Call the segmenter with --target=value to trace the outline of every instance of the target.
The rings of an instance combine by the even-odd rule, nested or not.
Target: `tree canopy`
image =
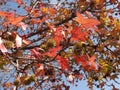
[[[115,84],[120,84],[120,82],[116,80],[119,76],[120,70],[120,23],[119,19],[120,11],[120,4],[119,0],[55,0],[57,1],[49,0],[3,0],[0,3],[0,82],[1,88],[6,89],[11,88],[9,89],[19,90],[22,88],[26,90],[34,90],[38,89],[43,90],[68,90],[71,88],[65,82],[72,84],[72,85],[79,81],[86,80],[88,87],[92,90],[94,86],[101,89],[101,90],[105,90],[105,86],[111,87],[114,90],[119,90]],[[114,81],[109,86],[108,81]],[[8,6],[10,2],[12,6]]]

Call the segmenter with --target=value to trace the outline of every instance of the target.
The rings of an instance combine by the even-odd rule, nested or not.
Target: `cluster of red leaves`
[[[69,69],[69,59],[68,58],[64,58],[59,56],[57,58],[59,61],[59,63],[63,71],[64,70]]]
[[[88,29],[91,28],[95,28],[93,27],[100,24],[100,22],[98,20],[94,19],[90,19],[85,17],[79,13],[77,11],[76,16],[77,14],[77,18],[73,19],[76,21],[82,26],[78,27],[77,27],[73,30],[71,30],[71,34],[72,34],[71,40],[77,41],[80,40],[84,42],[86,41],[89,35],[87,31],[82,31],[81,27],[82,28]],[[52,57],[56,56],[57,52],[58,51],[59,51],[61,47],[58,45],[60,45],[60,41],[63,39],[64,35],[64,31],[62,26],[55,28],[52,27],[48,25],[53,31],[54,33],[53,39],[55,40],[57,45],[55,46],[57,47],[49,49],[49,52],[46,52],[45,55],[47,55],[51,57]],[[4,17],[8,22],[3,23],[6,25],[6,24],[10,24],[20,26],[24,29],[26,29],[27,26],[23,23],[20,21],[22,21],[24,17],[20,16],[15,17],[14,13],[12,12],[8,12],[0,11],[0,16]],[[94,63],[95,57],[93,56],[94,57],[89,57],[88,55],[89,64],[88,62],[85,58],[85,56],[79,56],[81,57],[76,57],[76,60],[77,64],[81,63],[83,67],[85,67],[89,65],[93,67],[91,68],[95,68],[95,61]],[[68,69],[69,65],[68,65],[69,63],[67,58],[63,58],[59,56],[59,57],[56,58],[59,59],[59,63],[61,67],[63,70]],[[12,32],[11,35],[15,36],[16,46],[17,48],[22,46],[23,39],[15,32]],[[39,60],[41,60],[40,54],[38,50],[36,49],[38,48],[35,48],[31,50],[31,54],[36,58]],[[6,52],[7,52],[7,50],[3,44],[2,45],[2,40],[0,39],[1,40],[0,47],[0,48],[3,53]],[[23,1],[21,0],[16,0],[16,1],[19,5],[23,4]],[[33,20],[32,22],[38,23],[43,22],[42,20]],[[50,8],[50,11],[51,15],[54,14],[54,9],[52,8]],[[47,9],[45,8],[45,10],[49,10]]]
[[[87,56],[83,55],[83,56],[76,57],[78,56],[75,57],[76,61],[77,64],[81,64],[84,68],[84,69],[89,70],[96,70],[96,66],[97,64],[95,62],[96,57],[94,56],[91,57],[87,55]],[[88,60],[85,58],[86,56],[88,59]]]

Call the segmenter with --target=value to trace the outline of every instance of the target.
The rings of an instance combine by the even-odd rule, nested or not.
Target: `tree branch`
[[[65,23],[66,22],[70,21],[71,20],[76,17],[76,11],[74,12],[72,12],[71,16],[58,23],[57,23],[53,26],[58,26]],[[31,33],[27,36],[29,37],[33,36],[37,34],[42,34],[43,32],[48,30],[49,29],[50,29],[48,26],[44,28],[40,28],[34,31],[37,31],[32,33]],[[91,6],[92,2],[87,6],[86,5],[86,9],[85,7],[84,9],[80,11],[80,13],[84,13],[87,9],[88,10],[89,7]]]

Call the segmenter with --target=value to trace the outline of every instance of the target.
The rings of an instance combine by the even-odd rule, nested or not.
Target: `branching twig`
[[[65,23],[66,22],[70,21],[71,20],[76,17],[76,12],[72,12],[71,16],[69,17],[68,17],[62,21],[58,23],[57,23],[53,26],[58,26]],[[40,28],[34,31],[37,31],[35,32],[31,33],[27,36],[29,37],[33,36],[37,34],[41,34],[45,31],[49,30],[50,28],[48,26],[44,28]],[[85,6],[87,7],[80,11],[82,12],[79,13],[82,13],[86,11],[91,5],[93,3],[91,3],[87,6]]]

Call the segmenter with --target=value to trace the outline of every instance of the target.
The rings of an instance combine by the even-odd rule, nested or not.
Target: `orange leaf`
[[[76,41],[80,40],[85,42],[87,39],[87,38],[89,35],[87,32],[83,31],[81,31],[79,27],[76,27],[76,29],[71,31],[72,35],[71,40],[75,40]]]
[[[16,0],[16,2],[20,5],[24,4],[23,0]]]
[[[9,18],[14,17],[14,12],[10,12],[0,11],[0,16],[3,17]]]
[[[91,57],[88,55],[87,54],[89,62],[91,67],[91,69],[96,69],[96,61],[95,63],[96,56],[94,55]]]
[[[100,22],[98,20],[94,19],[89,19],[84,17],[84,16],[77,12],[76,14],[77,18],[73,19],[76,21],[84,28],[86,29],[91,28],[95,26],[100,24]]]
[[[0,11],[0,16],[3,17],[7,16],[7,13],[3,11]]]
[[[8,21],[13,25],[15,25],[19,23],[23,20],[24,17],[18,16],[20,17],[12,18],[11,17],[11,20]]]
[[[57,13],[57,11],[53,8],[49,8],[50,15],[53,15]]]
[[[10,23],[13,25],[15,25],[22,21],[24,17],[19,16],[17,17],[14,16],[14,12],[10,12],[0,11],[0,16],[6,18],[4,19],[8,20],[7,24]]]

